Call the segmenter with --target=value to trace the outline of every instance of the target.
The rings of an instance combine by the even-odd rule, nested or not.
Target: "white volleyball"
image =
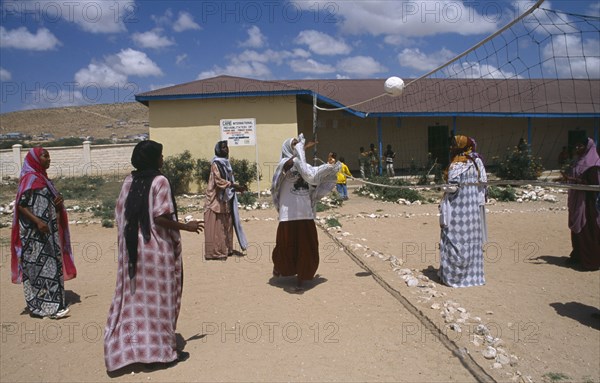
[[[387,79],[384,84],[384,88],[385,92],[395,97],[401,95],[403,91],[405,86],[404,82],[401,78],[394,76],[392,76]]]

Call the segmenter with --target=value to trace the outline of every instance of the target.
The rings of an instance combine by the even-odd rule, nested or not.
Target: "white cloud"
[[[412,49],[406,48],[401,51],[398,55],[398,60],[401,66],[413,68],[424,72],[432,70],[445,63],[456,56],[455,53],[445,48],[433,53],[429,54],[422,52],[417,48]]]
[[[37,15],[43,21],[51,23],[61,19],[75,24],[85,31],[93,33],[116,33],[126,31],[126,23],[140,22],[137,18],[135,0],[113,0],[109,1],[89,0],[67,1],[43,0],[4,0],[2,5],[3,9],[8,10],[26,15]]]
[[[0,68],[0,81],[10,81],[12,78],[12,74],[7,70],[1,67]]]
[[[176,65],[180,65],[186,61],[188,57],[188,54],[184,53],[185,54],[177,55],[176,58],[176,62],[175,60]]]
[[[470,78],[477,79],[481,78],[488,79],[511,79],[522,78],[511,71],[502,69],[489,64],[482,64],[478,62],[464,62],[460,63],[455,63],[441,70],[447,77],[458,78]]]
[[[229,75],[233,76],[255,78],[260,79],[264,79],[272,77],[272,74],[269,68],[265,64],[258,62],[235,62],[224,67],[216,66],[210,70],[201,72],[196,79],[203,79],[213,77],[220,75]]]
[[[343,33],[354,35],[368,34],[376,36],[382,35],[429,36],[446,33],[457,33],[463,35],[469,35],[488,34],[496,30],[502,22],[502,15],[481,14],[475,9],[466,5],[469,3],[454,0],[422,1],[407,0],[397,1],[380,0],[364,1],[359,0],[338,2],[333,3],[327,0],[316,0],[308,2],[303,0],[292,1],[297,7],[309,11],[316,9],[329,10],[328,17],[335,17],[337,23]]]
[[[147,48],[158,49],[170,46],[175,44],[175,42],[166,37],[161,35],[164,30],[157,28],[150,31],[145,32],[141,33],[137,32],[132,34],[132,40],[139,46],[143,48]]]
[[[70,89],[63,89],[56,91],[50,88],[43,87],[37,89],[29,95],[24,101],[23,110],[41,109],[76,106],[84,105],[90,103],[90,100],[85,98],[80,90]]]
[[[266,35],[265,37],[257,26],[251,26],[247,31],[248,35],[248,39],[239,45],[243,47],[256,48],[260,48],[264,46],[266,42]]]
[[[339,61],[336,66],[337,69],[342,72],[357,76],[363,76],[367,77],[379,73],[387,71],[387,68],[382,65],[375,60],[371,57],[365,56],[356,56],[354,57],[346,58]]]
[[[170,83],[166,83],[168,84],[162,84],[158,85],[156,84],[152,84],[149,86],[149,90],[153,90],[165,88],[173,86],[178,84]]]
[[[79,70],[75,75],[75,80],[79,87],[86,87],[92,84],[101,88],[106,88],[124,85],[127,81],[127,76],[124,74],[117,71],[105,63],[90,63],[87,68]]]
[[[87,67],[80,70],[75,74],[75,80],[79,87],[84,87],[91,83],[102,88],[110,87],[125,86],[128,81],[128,76],[148,77],[149,76],[161,76],[162,72],[158,66],[142,52],[131,49],[125,49],[116,54],[106,57],[103,62],[92,62]]]
[[[178,18],[173,25],[173,30],[176,32],[182,32],[188,30],[202,30],[201,26],[195,22],[193,17],[190,13],[186,12],[180,12]]]
[[[229,63],[225,66],[214,66],[212,69],[204,71],[199,74],[198,79],[202,79],[224,74],[235,76],[248,77],[260,79],[268,79],[273,77],[268,64],[282,65],[289,60],[306,57],[307,52],[301,49],[297,49],[292,51],[276,51],[269,49],[261,52],[253,50],[246,50],[238,55],[233,55],[228,57]]]
[[[332,55],[347,54],[351,52],[352,48],[341,39],[337,40],[327,34],[314,30],[306,30],[301,32],[300,32],[294,41],[297,44],[307,45],[309,50],[317,54],[324,55]]]
[[[294,60],[290,61],[290,67],[294,72],[301,73],[323,74],[335,72],[335,67],[328,64],[320,63],[312,59]]]
[[[577,35],[560,35],[553,36],[549,43],[542,48],[543,66],[546,73],[555,75],[561,78],[600,78],[600,41],[597,39],[587,39],[582,42],[581,38]]]
[[[5,48],[11,48],[27,50],[42,51],[52,50],[63,44],[47,29],[45,28],[38,29],[37,33],[33,34],[28,31],[26,27],[20,27],[10,31],[1,26],[0,27],[0,47]]]

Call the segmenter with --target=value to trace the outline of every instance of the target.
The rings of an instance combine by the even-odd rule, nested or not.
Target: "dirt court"
[[[342,207],[318,214],[321,219],[337,218],[341,229],[319,229],[321,260],[317,277],[301,295],[288,292],[295,282],[293,278],[271,279],[271,256],[278,219],[274,209],[242,211],[244,229],[251,244],[245,257],[231,257],[226,261],[203,261],[203,236],[183,232],[184,290],[178,329],[181,345],[192,355],[188,360],[170,368],[150,371],[141,367],[128,368],[109,377],[104,368],[102,335],[114,290],[116,270],[116,229],[103,228],[98,224],[72,224],[71,233],[79,275],[66,283],[71,315],[60,320],[34,319],[25,314],[22,287],[10,283],[10,248],[3,240],[0,284],[2,335],[0,346],[1,382],[88,382],[113,381],[197,382],[469,382],[482,381],[517,382],[542,381],[600,382],[600,272],[579,272],[563,264],[571,249],[567,225],[566,194],[557,194],[558,202],[496,203],[487,206],[489,237],[485,255],[486,286],[452,290],[437,282],[439,228],[436,204],[404,205],[378,202],[352,194]],[[495,358],[486,359],[482,353],[491,345],[498,352]],[[179,206],[201,205],[202,199],[180,201]],[[2,239],[10,236],[8,228],[2,228]],[[201,219],[201,212],[184,213]],[[410,288],[405,280],[416,281]]]

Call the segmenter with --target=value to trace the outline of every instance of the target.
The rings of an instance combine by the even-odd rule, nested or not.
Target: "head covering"
[[[294,148],[292,144],[295,138],[287,138],[282,144],[279,162],[273,176],[271,188],[272,198],[275,206],[278,211],[279,207],[279,188],[283,180],[283,169],[286,162],[290,159],[294,157]]]
[[[11,235],[11,278],[13,283],[22,283],[22,269],[21,265],[22,245],[20,234],[19,215],[19,211],[17,207],[23,194],[30,190],[37,190],[45,188],[49,189],[52,198],[56,197],[60,194],[52,182],[48,177],[47,173],[40,161],[41,156],[45,150],[42,146],[31,148],[25,157],[20,176],[19,184],[15,201],[15,205]],[[67,212],[62,205],[61,210],[57,217],[60,242],[63,261],[63,274],[64,280],[69,280],[75,278],[77,273],[75,265],[71,246]]]
[[[475,158],[479,158],[477,154],[473,155],[473,150],[476,145],[475,141],[471,138],[467,136],[461,135],[456,135],[451,138],[451,146],[450,151],[451,157],[451,161],[448,167],[444,173],[444,177],[447,181],[449,167],[454,163],[460,162],[465,163],[472,162],[476,168],[478,173],[478,179],[480,175],[480,171],[475,161]]]
[[[218,141],[215,146],[214,150],[215,156],[222,158],[228,158],[229,154],[224,152],[221,147],[222,147],[224,143],[226,147],[228,143],[227,139],[222,141]]]
[[[568,193],[568,218],[570,230],[575,233],[580,233],[582,229],[586,224],[586,205],[585,200],[587,191],[570,189]],[[586,171],[593,167],[597,167],[600,173],[600,158],[597,152],[596,146],[592,138],[588,138],[586,148],[576,161],[572,167],[571,173],[572,177],[581,178]],[[597,216],[597,223],[600,228],[600,213]]]
[[[132,183],[125,204],[125,210],[124,212],[126,224],[124,229],[126,245],[129,257],[128,264],[128,271],[129,277],[133,280],[136,274],[137,264],[138,232],[140,231],[146,243],[150,240],[149,194],[153,179],[157,176],[162,174],[159,169],[161,163],[163,146],[159,143],[151,140],[142,141],[136,145],[132,153],[131,162],[136,170],[131,172],[132,178]],[[175,210],[175,215],[177,214],[175,200],[172,192],[173,203]]]

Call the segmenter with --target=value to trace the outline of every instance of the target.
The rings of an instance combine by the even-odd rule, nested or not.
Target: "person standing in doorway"
[[[395,177],[394,164],[395,153],[392,149],[391,144],[388,144],[386,150],[384,154],[386,165],[386,169],[388,177]]]

